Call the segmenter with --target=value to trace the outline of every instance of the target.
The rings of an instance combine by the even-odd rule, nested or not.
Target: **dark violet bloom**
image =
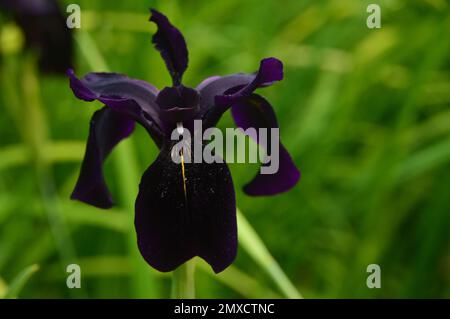
[[[185,41],[180,31],[173,26],[165,16],[152,9],[150,21],[157,24],[158,30],[152,40],[163,58],[172,77],[173,85],[160,91],[148,83],[115,73],[91,73],[80,79],[76,77],[73,71],[69,70],[70,85],[76,97],[86,101],[98,100],[106,105],[92,117],[86,152],[79,178],[71,198],[102,208],[110,208],[113,203],[102,173],[103,162],[115,145],[131,134],[136,122],[142,125],[160,148],[160,154],[143,175],[135,205],[135,224],[140,252],[150,265],[160,271],[171,271],[194,256],[199,256],[208,262],[216,273],[223,270],[235,259],[237,248],[237,235],[235,195],[231,176],[226,163],[189,163],[175,164],[170,155],[175,142],[170,139],[171,132],[180,123],[190,129],[195,119],[203,121],[203,129],[216,125],[222,114],[231,106],[233,117],[239,127],[270,128],[278,127],[274,111],[266,100],[253,92],[257,89],[281,80],[283,76],[282,63],[273,57],[261,61],[259,69],[255,74],[235,74],[221,77],[217,76],[206,79],[194,89],[182,85],[182,76],[188,65],[188,54]],[[280,145],[280,167],[278,173],[271,175],[257,175],[244,189],[248,195],[270,195],[286,191],[295,185],[300,175],[285,148]]]
[[[62,13],[56,0],[0,0],[0,10],[11,13],[16,21],[23,31],[25,35],[27,47],[37,50],[39,54],[39,65],[41,70],[45,72],[56,73],[64,73],[67,69],[72,67],[73,49],[73,44],[71,31],[66,25],[66,21]]]

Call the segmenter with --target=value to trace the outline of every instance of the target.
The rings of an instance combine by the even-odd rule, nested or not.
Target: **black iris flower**
[[[64,73],[68,68],[72,67],[73,51],[73,43],[71,31],[66,25],[66,20],[60,9],[56,0],[0,0],[0,9],[12,15],[24,33],[27,47],[38,51],[40,69],[45,72],[52,73]]]
[[[77,78],[73,71],[69,69],[70,86],[77,98],[87,101],[99,101],[106,106],[94,113],[91,122],[86,151],[78,180],[71,198],[102,208],[109,208],[114,204],[102,173],[102,166],[105,159],[117,144],[132,133],[136,122],[143,126],[160,149],[159,155],[142,176],[135,205],[135,225],[139,250],[148,264],[160,271],[171,271],[195,256],[199,256],[209,263],[216,273],[220,272],[233,262],[237,251],[237,231],[235,194],[232,179],[226,163],[175,163],[170,156],[176,142],[171,140],[171,132],[178,127],[192,128],[194,120],[202,120],[203,129],[215,126],[224,112],[230,108],[237,126],[243,128],[278,128],[277,120],[271,105],[261,96],[253,92],[257,89],[268,86],[283,79],[283,67],[281,62],[274,58],[264,58],[255,74],[236,74],[206,78],[195,89],[182,85],[182,77],[188,65],[188,52],[184,38],[180,31],[171,24],[167,17],[152,9],[150,20],[159,27],[153,37],[153,43],[162,56],[173,81],[172,86],[159,90],[149,83],[114,73],[90,73],[82,78]],[[277,173],[269,175],[258,174],[243,190],[249,195],[272,195],[289,190],[297,183],[300,174],[285,148],[280,143],[279,152],[279,169]]]

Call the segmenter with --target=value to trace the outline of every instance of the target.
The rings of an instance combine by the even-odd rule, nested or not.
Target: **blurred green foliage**
[[[169,76],[161,59],[150,43],[155,27],[148,22],[148,7],[154,7],[167,14],[185,35],[190,53],[190,64],[183,83],[194,86],[207,76],[255,71],[261,58],[275,55],[285,63],[285,80],[261,92],[272,102],[277,113],[282,139],[303,174],[301,182],[290,192],[274,197],[250,198],[239,190],[257,172],[257,165],[231,164],[238,205],[295,286],[306,297],[450,297],[450,56],[449,52],[450,4],[444,0],[314,0],[282,0],[134,1],[78,0],[82,10],[82,27],[76,37],[88,32],[111,70],[149,81],[161,88],[170,84]],[[32,298],[55,297],[125,298],[132,297],[169,297],[170,277],[150,269],[138,254],[133,227],[133,207],[140,175],[157,155],[157,150],[141,127],[113,153],[105,168],[108,181],[119,204],[109,212],[68,200],[79,170],[91,114],[100,104],[87,104],[74,98],[64,77],[37,75],[32,56],[18,51],[9,41],[17,35],[17,28],[2,20],[1,38],[3,45],[0,69],[0,296],[6,296],[9,286],[25,285],[18,296]],[[279,297],[283,295],[252,256],[259,253],[241,247],[235,264],[218,277],[199,261],[197,276],[197,297]],[[82,270],[82,288],[70,290],[66,287],[66,265],[79,263]],[[381,265],[382,289],[367,289],[366,284],[366,266],[373,263]],[[379,3],[382,9],[382,29],[366,28],[368,3]],[[102,71],[100,62],[94,70],[78,48],[76,72],[81,75],[91,71]],[[234,126],[228,113],[219,124],[222,128]]]

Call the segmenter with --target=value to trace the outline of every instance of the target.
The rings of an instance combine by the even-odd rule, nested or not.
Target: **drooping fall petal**
[[[268,131],[266,145],[261,144],[261,139],[257,136],[249,136],[256,141],[269,153],[273,152],[270,148],[271,134],[270,128],[279,128],[274,110],[267,100],[256,94],[252,94],[233,105],[231,111],[237,126],[245,130],[252,128],[259,129],[264,127]],[[278,156],[279,164],[278,171],[274,174],[262,174],[259,172],[251,182],[244,186],[244,191],[249,195],[255,196],[268,195],[272,195],[287,191],[296,185],[300,177],[300,173],[296,167],[291,157],[283,145],[278,140],[279,146],[278,155],[272,154]]]
[[[102,167],[104,161],[113,148],[123,139],[129,136],[133,131],[135,124],[133,120],[114,110],[108,107],[105,107],[100,110],[95,112],[91,120],[89,135],[87,143],[86,150],[79,177],[74,190],[71,196],[72,199],[76,199],[100,208],[109,208],[113,205],[113,201],[104,179]]]
[[[163,58],[172,77],[173,85],[160,91],[148,83],[115,73],[91,73],[80,79],[76,77],[73,71],[69,70],[70,85],[75,95],[80,99],[87,101],[98,100],[107,106],[95,113],[93,118],[85,157],[80,175],[72,197],[99,207],[107,208],[113,204],[102,173],[103,162],[114,146],[133,131],[134,121],[143,124],[160,148],[160,154],[142,176],[135,205],[135,225],[139,250],[148,264],[162,272],[172,271],[192,257],[198,256],[208,262],[217,274],[233,263],[237,250],[237,231],[235,194],[232,179],[226,163],[191,163],[187,158],[193,159],[198,145],[203,152],[205,145],[196,144],[180,150],[170,138],[172,132],[192,132],[194,120],[201,120],[204,129],[214,126],[230,106],[237,125],[243,128],[279,128],[272,107],[265,99],[253,93],[256,89],[267,86],[283,78],[283,64],[274,58],[263,59],[256,74],[236,74],[222,77],[216,76],[208,78],[199,84],[196,89],[185,87],[180,83],[188,64],[188,53],[183,35],[165,16],[152,9],[150,21],[157,23],[157,31],[153,38],[153,42]],[[275,154],[280,158],[279,170],[269,175],[259,174],[244,189],[249,195],[271,195],[288,190],[296,184],[300,175],[286,149],[281,145]],[[263,143],[257,134],[255,138],[272,156],[270,143]],[[189,146],[196,140],[182,141]],[[182,161],[174,161],[173,155]]]
[[[231,264],[235,257],[237,249],[237,236],[235,196],[231,175],[225,163],[202,164],[198,163],[177,164],[171,159],[171,146],[165,146],[155,162],[147,169],[142,178],[136,204],[135,224],[140,252],[150,265],[160,271],[172,271],[180,265],[195,256],[199,256],[207,261],[216,273],[221,271]]]
[[[124,75],[113,73],[90,73],[79,80],[71,69],[67,71],[70,81],[70,87],[77,98],[87,101],[92,101],[97,100],[112,108],[118,112],[130,117],[145,127],[157,144],[161,145],[163,136],[162,123],[160,116],[160,110],[158,106],[155,102],[158,91],[154,86],[144,81],[130,78]]]

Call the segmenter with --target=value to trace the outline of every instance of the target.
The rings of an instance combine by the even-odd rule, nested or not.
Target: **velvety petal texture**
[[[73,199],[79,200],[94,206],[101,208],[110,208],[113,204],[112,198],[105,182],[102,170],[103,162],[114,147],[123,139],[129,136],[133,131],[135,125],[133,120],[110,108],[105,107],[100,110],[95,112],[91,120],[88,140],[86,150],[79,177],[71,197]]]
[[[110,73],[90,73],[79,80],[71,69],[67,71],[70,81],[70,86],[75,96],[81,100],[90,101],[97,100],[112,108],[118,112],[130,117],[145,127],[157,144],[161,145],[163,137],[163,124],[160,115],[160,110],[158,106],[155,102],[158,91],[154,86],[144,81],[130,78],[122,74]]]
[[[188,66],[188,52],[185,40],[181,32],[171,24],[167,17],[161,13],[151,8],[151,14],[150,21],[151,21],[157,24],[158,30],[154,35],[152,40],[156,48],[160,53],[165,62],[170,74],[171,74],[174,86],[180,85],[183,74]]]
[[[176,123],[192,120],[199,102],[199,93],[194,89],[180,85],[175,87],[167,87],[160,91],[157,97],[156,102],[161,110],[161,117],[166,128],[166,135],[170,135],[172,130],[176,125]]]
[[[231,111],[237,126],[245,130],[249,128],[254,128],[257,130],[261,128],[266,128],[268,133],[267,136],[267,145],[262,144],[258,136],[249,136],[256,141],[271,154],[270,145],[271,137],[270,128],[279,128],[274,110],[267,100],[256,94],[252,94],[233,105]],[[255,196],[268,195],[273,195],[287,191],[296,185],[300,178],[300,173],[296,167],[291,157],[283,145],[279,141],[279,170],[274,174],[262,174],[259,172],[251,182],[244,186],[244,192],[249,195]]]
[[[157,270],[165,272],[173,270],[183,263],[195,256],[199,256],[207,261],[216,273],[221,271],[231,264],[236,255],[237,245],[236,208],[234,189],[230,173],[225,163],[204,164],[176,164],[171,157],[171,146],[165,146],[156,161],[147,169],[142,178],[136,203],[135,224],[140,252],[148,263]]]
[[[190,163],[195,156],[194,152],[204,150],[205,145],[192,145],[196,140],[182,141],[184,148],[179,148],[180,141],[171,141],[171,134],[175,128],[182,135],[186,130],[193,134],[194,120],[200,120],[204,129],[214,126],[230,107],[237,125],[242,128],[279,128],[272,106],[262,97],[253,93],[256,89],[267,86],[283,78],[283,64],[273,57],[262,60],[258,71],[254,74],[235,74],[222,77],[213,76],[200,83],[195,89],[184,86],[181,81],[188,64],[188,53],[185,41],[180,31],[171,24],[167,17],[152,9],[150,21],[157,25],[157,31],[153,38],[153,43],[163,58],[172,78],[173,85],[160,91],[148,83],[115,73],[90,73],[82,78],[77,78],[71,69],[67,72],[74,95],[84,101],[100,101],[106,106],[95,113],[92,119],[86,152],[79,178],[72,197],[98,207],[109,208],[113,203],[102,172],[103,162],[116,144],[132,133],[135,121],[144,126],[160,148],[160,154],[142,176],[135,205],[135,225],[139,250],[149,265],[162,272],[171,271],[195,256],[203,258],[216,273],[221,272],[234,261],[237,251],[237,230],[235,193],[230,172],[226,163]],[[258,174],[244,189],[248,195],[271,195],[286,191],[296,185],[300,175],[286,149],[280,144],[278,153],[280,161],[278,171],[269,175]],[[255,138],[271,154],[271,143],[265,143],[255,134]]]
[[[212,76],[207,78],[200,83],[196,88],[196,90],[200,91],[204,89],[207,86],[213,82],[221,78],[221,76],[219,76],[215,75],[217,76]]]
[[[12,13],[17,23],[24,32],[27,46],[37,50],[39,55],[39,64],[40,68],[43,72],[64,74],[65,71],[72,66],[73,56],[73,41],[71,31],[66,25],[66,20],[56,0],[0,0],[0,8]]]
[[[217,105],[224,106],[230,105],[236,102],[240,99],[249,95],[255,90],[260,87],[268,86],[272,84],[277,81],[281,81],[283,78],[283,65],[281,61],[275,58],[267,58],[261,61],[259,69],[252,81],[246,85],[236,92],[231,93],[225,92],[225,94],[216,96],[215,100]]]
[[[199,99],[199,95],[197,91],[191,88],[190,88],[181,85],[176,87],[167,87],[162,90],[158,95],[156,101],[160,108],[165,110],[173,108],[193,108],[197,106]]]
[[[202,117],[207,117],[208,113],[219,107],[215,102],[216,96],[221,96],[227,92],[235,90],[247,85],[255,78],[255,74],[233,74],[230,75],[219,77],[216,76],[208,79],[201,83],[198,87],[199,92],[201,97],[199,113]]]
[[[261,61],[259,69],[255,74],[237,74],[221,77],[212,77],[199,85],[201,99],[199,112],[204,120],[204,126],[207,128],[215,125],[225,111],[240,99],[251,94],[257,88],[269,86],[275,82],[283,79],[283,67],[282,62],[275,58],[266,58]]]

